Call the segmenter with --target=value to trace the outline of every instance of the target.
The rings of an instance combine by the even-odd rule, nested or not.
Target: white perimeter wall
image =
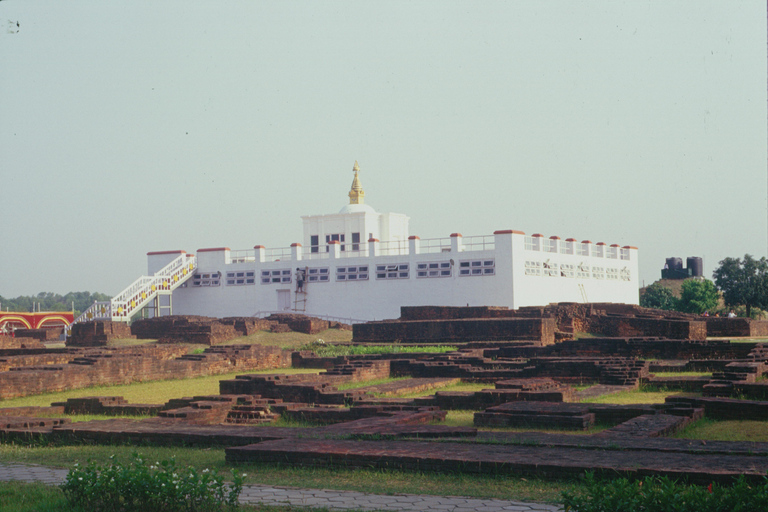
[[[257,249],[251,261],[232,263],[229,248],[198,250],[198,274],[223,275],[218,286],[194,286],[194,278],[173,293],[174,313],[220,317],[233,316],[251,316],[259,312],[279,310],[278,293],[290,293],[290,305],[294,307],[296,267],[313,269],[328,268],[327,282],[306,282],[305,313],[358,320],[376,320],[400,317],[400,306],[429,305],[456,306],[503,306],[511,308],[560,302],[609,302],[638,303],[637,249],[629,249],[629,260],[601,258],[526,250],[524,233],[513,231],[499,231],[484,244],[464,248],[461,235],[452,238],[441,246],[430,245],[422,250],[420,241],[414,237],[409,241],[409,254],[378,256],[378,243],[368,243],[369,255],[342,253],[335,246],[330,253],[304,254],[301,246],[293,247],[291,257],[281,254],[280,261],[268,261],[265,250]],[[407,265],[408,279],[376,279],[377,265]],[[449,264],[453,259],[449,277],[418,277],[419,264]],[[362,267],[367,267],[367,279],[337,281],[337,268],[355,268],[358,278]],[[227,285],[227,272],[253,272],[253,284]],[[624,279],[594,278],[591,271],[594,267],[624,270]],[[290,282],[262,283],[262,272],[289,271]],[[480,262],[481,274],[467,276],[460,275],[462,261]],[[532,273],[531,262],[558,264],[558,273]],[[576,267],[590,266],[589,277],[576,277]],[[564,264],[574,266],[574,277],[563,275],[560,270]]]

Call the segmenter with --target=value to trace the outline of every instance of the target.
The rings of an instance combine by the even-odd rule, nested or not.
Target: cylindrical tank
[[[699,277],[703,276],[703,261],[701,257],[687,257],[686,264],[690,274],[695,277]]]
[[[682,263],[682,258],[673,257],[671,258],[666,258],[666,264],[668,269],[673,270],[680,270],[683,268]]]

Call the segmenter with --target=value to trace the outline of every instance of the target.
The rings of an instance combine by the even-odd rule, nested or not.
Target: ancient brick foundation
[[[70,336],[67,338],[66,345],[76,347],[86,347],[105,346],[110,341],[116,339],[135,339],[127,323],[122,322],[104,321],[96,321],[77,323],[73,324]]]

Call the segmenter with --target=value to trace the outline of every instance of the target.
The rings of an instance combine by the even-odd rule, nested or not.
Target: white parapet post
[[[368,247],[369,257],[375,257],[379,255],[379,240],[375,238],[370,238],[368,241]]]
[[[261,245],[256,245],[255,247],[254,245],[255,257],[255,261],[258,262],[265,262],[266,256],[266,250],[265,246]]]
[[[329,250],[329,257],[332,259],[338,259],[341,257],[340,244],[339,240],[333,240],[328,242]]]
[[[300,261],[302,259],[303,251],[302,245],[299,243],[292,243],[291,246],[291,256],[292,260],[296,261]]]
[[[420,237],[413,235],[408,237],[409,247],[409,254],[414,255],[420,253]]]
[[[460,233],[453,233],[450,235],[451,241],[451,252],[455,252],[457,253],[463,251],[462,234]]]

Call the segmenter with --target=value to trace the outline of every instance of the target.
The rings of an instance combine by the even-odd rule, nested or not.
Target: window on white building
[[[440,262],[423,262],[417,263],[417,278],[433,278],[450,277],[452,274],[452,265],[450,261],[444,261]]]
[[[228,271],[226,275],[226,284],[229,286],[233,286],[250,285],[255,284],[255,271]]]
[[[194,274],[192,282],[192,287],[201,287],[220,286],[220,281],[221,275],[218,271],[214,273],[198,273]]]
[[[354,251],[359,251],[360,249],[360,233],[358,232],[356,233],[352,233],[352,246],[351,250]]]
[[[592,255],[594,257],[603,258],[604,256],[604,245],[596,245],[594,249],[594,251]]]
[[[364,266],[358,266],[336,267],[336,281],[351,281],[368,280],[368,265]]]
[[[615,246],[612,246],[608,247],[607,257],[610,259],[617,259],[618,257],[618,253],[617,249],[619,249]]]
[[[405,263],[399,264],[392,264],[376,265],[376,279],[409,279],[409,265]]]
[[[619,278],[619,273],[618,269],[614,268],[607,268],[606,271],[606,276],[608,280],[618,280]]]
[[[330,245],[329,247],[330,242],[335,241],[340,242],[340,249],[342,252],[345,251],[345,234],[331,234],[325,236],[326,242],[326,252],[330,252]]]
[[[464,260],[459,262],[459,276],[470,276],[495,275],[495,259],[484,259],[482,260]]]
[[[290,269],[279,269],[277,270],[265,270],[261,271],[260,278],[261,284],[272,284],[281,283],[283,284],[292,282],[292,274]]]
[[[574,254],[574,245],[573,241],[570,241],[566,240],[565,242],[561,243],[561,245],[560,250],[561,254]]]
[[[586,243],[580,243],[578,249],[578,255],[581,256],[590,256],[590,245],[592,244]]]
[[[563,277],[574,278],[575,276],[574,265],[572,264],[561,264],[560,269],[560,275]]]
[[[577,269],[577,278],[584,279],[589,279],[590,277],[590,268],[588,265],[580,264]]]
[[[329,282],[329,278],[330,274],[328,267],[318,267],[316,268],[308,268],[307,274],[307,282]]]
[[[317,235],[311,235],[310,240],[310,252],[313,253],[319,253],[319,236]]]
[[[595,279],[604,279],[605,277],[605,269],[602,267],[592,267],[592,277]]]
[[[625,267],[621,269],[620,274],[620,279],[624,281],[630,281],[631,279],[631,274],[628,268]]]
[[[538,261],[533,261],[529,260],[525,262],[525,274],[533,276],[542,276],[542,263]]]

